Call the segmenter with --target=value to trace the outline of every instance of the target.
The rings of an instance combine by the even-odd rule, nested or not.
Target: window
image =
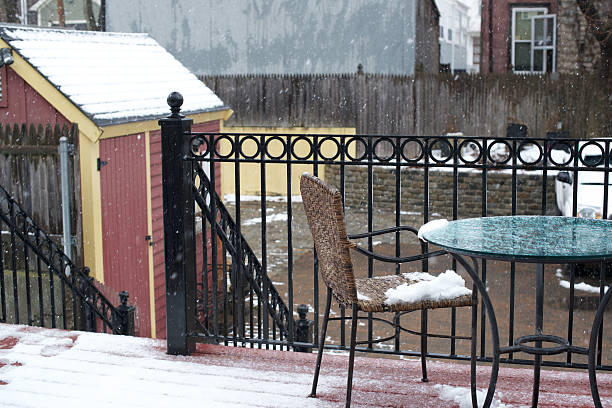
[[[439,34],[439,38],[443,40],[444,38],[444,28],[445,27],[441,26],[439,28],[440,33]]]
[[[547,15],[547,8],[514,8],[512,11],[512,49],[511,62],[515,73],[536,73],[555,72],[556,27],[556,15]]]
[[[452,42],[453,38],[452,37],[452,29],[448,29],[448,40]]]

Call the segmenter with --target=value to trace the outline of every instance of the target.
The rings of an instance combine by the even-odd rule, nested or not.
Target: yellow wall
[[[232,133],[257,134],[258,141],[262,133],[267,142],[275,134],[306,134],[315,135],[319,134],[336,135],[338,140],[341,135],[355,135],[355,128],[321,128],[299,127],[288,128],[268,127],[223,127],[222,132]],[[256,163],[240,163],[240,195],[261,195],[261,178],[260,165]],[[286,164],[266,164],[266,195],[286,195],[287,189],[287,181]],[[221,163],[221,196],[235,193],[235,163]],[[305,172],[313,173],[313,166],[308,164],[296,164],[291,166],[292,176],[292,195],[299,195],[299,178]],[[295,145],[295,154],[299,157],[304,157],[310,150],[309,144],[304,141],[297,141]],[[321,146],[322,154],[331,158],[337,151],[336,145],[331,141],[327,141]],[[270,141],[269,147],[270,153],[276,157],[282,154],[282,147],[279,141]],[[242,146],[246,154],[254,153],[255,141],[245,140]],[[230,141],[221,139],[218,146],[221,154],[227,153],[231,147]],[[318,165],[318,173],[320,177],[324,175],[324,165]],[[349,145],[350,154],[354,156],[356,143]],[[247,137],[240,135],[241,140]],[[284,154],[281,159],[287,159]]]
[[[99,156],[99,143],[91,141],[88,137],[81,135],[79,143],[81,182],[82,215],[83,237],[84,265],[89,267],[94,277],[104,284],[103,262],[101,193],[100,186],[100,175],[97,169],[97,159]]]

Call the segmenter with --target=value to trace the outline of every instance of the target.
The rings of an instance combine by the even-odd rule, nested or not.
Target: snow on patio
[[[165,353],[165,341],[159,340],[0,324],[0,405],[4,407],[101,407],[119,404],[128,407],[178,407],[185,404],[207,407],[338,407],[344,404],[347,362],[346,355],[324,355],[317,400],[308,398],[316,354],[311,354],[217,346],[200,344],[193,356],[170,356]],[[429,361],[430,383],[420,382],[420,361],[362,357],[356,357],[353,399],[353,407],[470,407],[467,391],[469,380],[469,367],[465,364]],[[539,407],[592,407],[586,371],[547,371],[543,372]],[[496,407],[518,407],[530,405],[532,371],[527,368],[502,368],[496,394]],[[599,374],[600,393],[604,399],[604,406],[612,403],[612,374]],[[480,389],[488,382],[488,367],[482,366],[478,371]]]

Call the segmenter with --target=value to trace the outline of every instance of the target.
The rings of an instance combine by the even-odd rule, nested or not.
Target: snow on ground
[[[275,214],[267,215],[266,218],[266,223],[276,222],[283,221],[287,221],[288,217],[287,213],[277,213]],[[243,221],[243,225],[249,226],[247,225],[260,224],[262,221],[262,217],[256,217]]]
[[[454,387],[446,385],[441,385],[437,384],[433,387],[438,390],[440,399],[447,401],[451,401],[459,406],[459,408],[472,408],[471,393],[469,388],[461,387]],[[478,406],[482,408],[486,395],[486,390],[477,390],[476,391]],[[508,406],[500,402],[499,400],[494,398],[491,404],[491,408],[509,408]]]
[[[175,407],[186,406],[231,407],[259,406],[282,407],[293,406],[314,407],[321,406],[317,400],[305,398],[308,392],[310,375],[284,373],[283,382],[287,385],[279,389],[279,383],[267,381],[277,376],[274,372],[241,368],[231,368],[194,362],[190,357],[172,357],[165,354],[165,343],[157,340],[132,337],[31,328],[0,324],[0,339],[13,338],[18,342],[12,347],[4,350],[0,342],[0,385],[0,405],[4,407],[104,407],[118,404],[128,407]]]
[[[575,284],[574,287],[575,290],[582,291],[599,294],[600,292],[600,287],[590,285],[584,282],[580,282]],[[570,287],[570,282],[566,280],[560,280],[559,283],[563,288],[569,289]],[[608,291],[608,286],[604,286],[604,292]]]
[[[299,408],[344,406],[347,369],[346,352],[324,356],[316,399],[308,398],[317,354],[198,344],[198,351],[191,356],[171,356],[166,353],[166,343],[161,340],[0,324],[0,407],[109,407],[118,405],[144,408],[193,406],[212,407],[294,407]],[[357,356],[355,360],[352,407],[403,407],[452,408],[463,407],[469,399],[469,365],[430,360],[428,364],[429,383],[420,382],[420,361],[416,359],[398,360]],[[587,373],[582,370],[554,371],[542,370],[541,407],[592,407]],[[493,406],[497,408],[526,406],[530,403],[532,370],[526,368],[501,368]],[[611,401],[612,375],[599,372],[598,379],[605,406]],[[488,382],[490,367],[479,364],[478,372],[480,400],[484,399],[484,389]]]

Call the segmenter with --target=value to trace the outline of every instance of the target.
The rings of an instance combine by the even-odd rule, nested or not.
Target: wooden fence
[[[62,241],[59,235],[63,234],[62,219],[60,164],[58,149],[60,137],[65,136],[74,147],[70,160],[71,222],[71,231],[77,238],[75,259],[80,259],[82,245],[80,244],[82,227],[81,220],[80,176],[78,150],[78,126],[72,123],[72,127],[55,125],[24,125],[0,123],[0,183],[44,231],[51,235],[58,235],[58,242]]]
[[[493,136],[505,136],[508,123],[519,123],[527,125],[530,137],[545,137],[547,131],[558,130],[558,126],[569,132],[570,137],[601,137],[612,136],[612,105],[597,77],[570,75],[525,76],[510,74],[488,75],[439,75],[419,74],[415,76],[345,74],[341,75],[294,75],[206,76],[200,77],[235,113],[227,124],[245,126],[329,126],[356,127],[358,134],[395,134],[438,135],[449,132],[461,131],[466,135]]]

